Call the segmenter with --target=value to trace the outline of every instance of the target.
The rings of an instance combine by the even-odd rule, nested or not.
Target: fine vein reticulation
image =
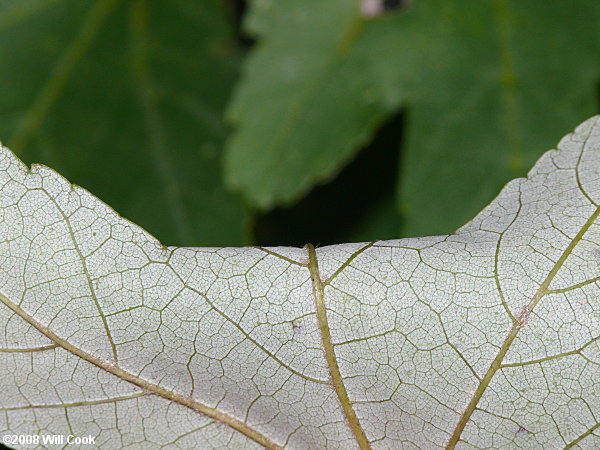
[[[591,118],[542,157],[526,178],[513,181],[477,217],[452,235],[313,248],[169,248],[45,166],[26,167],[6,148],[0,152],[0,434],[91,434],[99,447],[238,448],[586,448],[600,447],[600,118]]]

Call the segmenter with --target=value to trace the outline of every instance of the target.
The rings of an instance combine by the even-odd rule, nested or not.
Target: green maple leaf
[[[216,2],[132,0],[18,0],[0,1],[0,139],[27,162],[43,162],[59,169],[73,181],[92,189],[129,217],[171,243],[219,245],[245,243],[248,215],[240,200],[226,191],[221,178],[221,151],[227,130],[221,118],[225,103],[237,74],[238,56],[222,10]]]
[[[472,0],[457,2],[438,0],[414,0],[402,11],[376,18],[362,17],[359,1],[335,0],[282,1],[254,0],[246,28],[258,38],[258,46],[245,66],[245,77],[228,111],[237,130],[229,142],[226,163],[228,182],[262,208],[294,202],[311,187],[334,176],[372,136],[379,125],[399,108],[406,108],[407,125],[403,143],[396,205],[404,215],[403,235],[448,233],[464,223],[491,200],[502,184],[523,173],[559,136],[596,111],[595,95],[600,72],[600,3],[594,0],[559,2],[504,0]]]

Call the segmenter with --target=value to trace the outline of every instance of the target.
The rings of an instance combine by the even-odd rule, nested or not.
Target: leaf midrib
[[[316,252],[313,245],[307,243],[307,248],[309,255],[309,267],[313,288],[313,295],[314,299],[318,325],[321,333],[322,343],[332,383],[337,395],[349,426],[354,435],[357,442],[362,450],[367,450],[371,448],[369,442],[363,429],[355,412],[344,384],[333,345],[327,316],[324,291],[325,285],[321,279]],[[356,253],[351,258],[355,257]]]

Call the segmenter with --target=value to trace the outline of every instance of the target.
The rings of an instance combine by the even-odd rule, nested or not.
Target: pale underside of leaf
[[[93,434],[99,447],[265,448],[382,448],[597,447],[600,443],[600,205],[600,118],[592,118],[562,140],[558,149],[545,154],[526,178],[513,181],[476,218],[452,235],[313,248],[168,248],[86,192],[44,166],[25,167],[7,148],[0,151],[0,383],[0,429],[3,434]]]

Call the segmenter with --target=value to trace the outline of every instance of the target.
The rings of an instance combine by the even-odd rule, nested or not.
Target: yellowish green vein
[[[377,241],[374,241],[367,244],[351,255],[328,279],[323,282],[324,287],[325,286],[332,282],[346,267],[348,267],[353,260],[366,250],[373,246]]]
[[[596,424],[586,431],[573,441],[565,446],[564,448],[565,450],[573,447],[587,437],[593,434],[596,430],[600,429],[600,423],[596,423]]]
[[[294,260],[290,258],[273,251],[267,248],[256,246],[255,248],[264,252],[270,255],[274,256],[290,263],[293,264],[301,266],[306,267],[307,264],[304,264],[300,262]]]
[[[459,441],[463,431],[475,410],[477,405],[497,371],[502,368],[502,362],[504,358],[520,330],[527,322],[529,316],[540,301],[548,292],[548,287],[575,247],[581,240],[585,234],[600,216],[600,208],[597,208],[565,250],[557,261],[548,275],[534,295],[529,303],[522,309],[508,334],[497,355],[485,375],[481,381],[461,417],[447,445],[446,449],[454,449]]]
[[[266,436],[255,430],[243,422],[215,408],[203,404],[187,396],[170,391],[157,384],[151,382],[124,370],[117,366],[94,356],[73,345],[53,332],[0,293],[0,301],[24,320],[56,344],[78,357],[121,379],[168,400],[185,406],[214,420],[230,427],[270,450],[284,450]]]
[[[31,348],[4,348],[0,349],[0,353],[30,353],[50,350],[54,349],[58,347],[58,345],[54,344],[50,345]]]
[[[520,367],[534,364],[538,364],[549,361],[557,359],[575,355],[579,355],[588,347],[594,343],[600,341],[600,335],[579,348],[574,350],[541,358],[535,360],[531,360],[517,363],[502,364],[500,368]]]
[[[307,243],[307,248],[309,255],[309,268],[311,276],[318,324],[320,331],[325,355],[332,383],[341,405],[348,424],[354,435],[361,449],[371,449],[370,444],[354,410],[353,406],[350,400],[344,384],[332,341],[327,315],[325,300],[324,285],[320,277],[316,252],[313,245]]]
[[[29,405],[12,407],[0,408],[0,410],[7,411],[15,410],[34,409],[64,408],[80,407],[85,406],[90,406],[104,404],[116,403],[116,402],[134,399],[144,396],[150,395],[144,392],[140,392],[119,397],[95,400],[83,401],[58,404],[51,404]]]
[[[302,374],[291,367],[267,349],[253,338],[237,323],[226,314],[218,308],[204,295],[200,292],[190,287],[185,287],[203,298],[211,308],[239,331],[247,339],[269,357],[288,370],[292,373],[308,381],[320,384],[329,384],[325,381],[321,380]]]
[[[96,295],[95,291],[85,258],[81,252],[74,233],[69,219],[63,211],[53,196],[49,194],[44,190],[43,191],[55,206],[57,210],[61,215],[66,225],[75,250],[81,263],[82,267],[90,293],[102,322],[108,340],[111,346],[114,362],[116,364],[118,364],[118,356],[116,347],[105,315]]]

